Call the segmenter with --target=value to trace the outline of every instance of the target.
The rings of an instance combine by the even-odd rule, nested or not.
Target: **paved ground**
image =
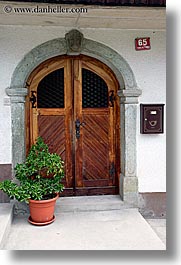
[[[165,250],[165,245],[153,230],[148,222],[150,221],[156,229],[156,222],[150,220],[147,222],[138,212],[136,209],[125,209],[123,210],[102,211],[90,212],[76,212],[72,213],[68,212],[64,212],[56,215],[56,221],[48,226],[37,227],[28,223],[26,217],[16,217],[13,222],[9,236],[3,249],[12,250],[32,250],[36,249],[41,250]]]
[[[155,232],[165,245],[166,247],[166,219],[146,219],[146,220],[148,223],[152,228]]]
[[[72,197],[59,198],[56,205],[55,214],[56,218],[55,222],[46,226],[34,226],[27,221],[29,214],[25,213],[28,208],[24,205],[12,221],[12,206],[15,204],[0,204],[0,249],[13,250],[101,250],[166,250],[166,223],[165,219],[149,219],[145,220],[136,208],[131,208],[120,200],[120,195],[116,196],[106,195],[108,196]],[[14,214],[18,208],[14,207]]]

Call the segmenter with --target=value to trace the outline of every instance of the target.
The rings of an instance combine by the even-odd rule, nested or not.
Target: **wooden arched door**
[[[35,141],[38,136],[42,136],[44,140],[48,145],[51,152],[56,152],[61,156],[65,163],[65,177],[64,182],[65,188],[64,195],[85,195],[114,194],[118,194],[118,178],[120,171],[120,149],[119,136],[120,132],[119,109],[119,105],[117,96],[118,84],[113,74],[108,67],[98,61],[86,56],[79,56],[77,57],[59,57],[46,61],[36,69],[31,75],[28,81],[29,91],[29,95],[27,99],[27,150]]]

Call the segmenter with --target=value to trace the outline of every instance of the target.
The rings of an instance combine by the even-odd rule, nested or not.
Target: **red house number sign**
[[[144,38],[136,38],[135,41],[135,49],[138,50],[147,50],[151,49],[150,42],[150,38],[148,37]]]

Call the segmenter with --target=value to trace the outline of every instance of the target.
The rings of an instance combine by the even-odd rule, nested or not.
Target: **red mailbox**
[[[140,132],[143,134],[159,134],[164,132],[164,104],[140,104]]]

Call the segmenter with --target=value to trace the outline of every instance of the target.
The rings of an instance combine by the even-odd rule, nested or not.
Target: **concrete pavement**
[[[0,203],[0,250],[3,249],[4,244],[6,241],[10,231],[12,223],[13,217],[13,203]]]
[[[156,226],[156,222],[150,226],[149,219],[147,222],[135,208],[128,208],[121,202],[119,197],[113,196],[90,196],[92,197],[60,198],[56,206],[55,214],[56,218],[55,222],[49,225],[39,227],[29,224],[27,220],[28,215],[23,216],[21,215],[14,217],[9,234],[5,241],[3,242],[2,249],[11,250],[165,250],[166,248],[164,238],[163,239],[151,228]],[[109,207],[106,208],[106,202]],[[162,223],[162,228],[164,227],[164,223]]]
[[[166,219],[146,219],[146,220],[148,223],[152,228],[155,232],[165,245],[166,247]]]

